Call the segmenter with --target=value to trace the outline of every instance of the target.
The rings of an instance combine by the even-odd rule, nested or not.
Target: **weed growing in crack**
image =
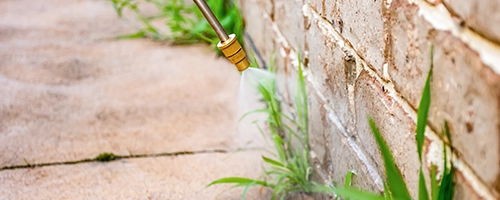
[[[104,152],[106,153],[102,153],[98,155],[98,156],[93,159],[94,161],[103,162],[107,162],[115,160],[119,158],[119,157],[115,155],[112,153]]]
[[[159,40],[166,40],[174,44],[182,44],[209,43],[215,46],[219,40],[216,35],[194,3],[186,4],[184,0],[147,0],[143,1],[131,0],[110,0],[119,17],[123,17],[123,11],[127,9],[133,12],[138,20],[145,26],[134,33],[117,37],[121,39],[126,39],[147,37]],[[214,14],[219,20],[221,24],[228,33],[233,33],[239,36],[243,35],[244,22],[237,7],[233,1],[229,0],[207,0],[208,5],[210,6]],[[139,2],[151,4],[156,8],[157,13],[150,15],[145,15],[139,8]],[[152,23],[154,21],[162,21],[169,30],[166,32],[162,31]],[[241,39],[239,41],[243,46],[243,40]]]
[[[420,163],[419,177],[418,200],[448,200],[453,199],[454,189],[454,184],[453,175],[454,169],[452,165],[448,164],[446,144],[445,140],[452,144],[448,124],[445,122],[442,133],[443,137],[444,170],[440,182],[438,183],[436,172],[436,166],[431,166],[431,194],[429,195],[422,169],[422,153],[425,137],[425,131],[431,99],[430,86],[430,80],[432,75],[433,65],[433,45],[431,48],[431,66],[426,81],[418,110],[416,137],[417,147]],[[382,153],[387,179],[387,181],[384,185],[384,196],[374,194],[356,189],[343,189],[333,188],[332,190],[338,195],[346,198],[367,199],[373,200],[376,199],[398,199],[407,200],[411,199],[408,189],[399,170],[396,165],[392,154],[389,148],[381,134],[373,119],[369,117],[369,123],[379,148]],[[450,150],[453,152],[453,148]]]

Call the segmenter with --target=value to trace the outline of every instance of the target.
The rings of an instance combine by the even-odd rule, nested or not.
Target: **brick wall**
[[[315,177],[316,181],[342,180],[347,171],[354,169],[357,173],[353,184],[374,191],[383,190],[384,170],[380,154],[368,125],[368,115],[373,117],[392,150],[397,164],[404,176],[413,196],[417,196],[419,162],[415,142],[416,110],[430,65],[430,45],[435,44],[434,69],[431,86],[432,99],[426,136],[424,161],[427,166],[432,163],[442,166],[442,143],[439,136],[444,120],[449,121],[456,158],[453,164],[456,168],[456,199],[498,199],[500,188],[500,3],[496,0],[340,0],[240,0],[248,35],[266,62],[273,55],[279,72],[279,90],[285,101],[293,102],[299,52],[301,61],[305,67],[310,108],[310,141],[313,153],[317,155],[319,168]],[[426,177],[430,172],[426,169]]]

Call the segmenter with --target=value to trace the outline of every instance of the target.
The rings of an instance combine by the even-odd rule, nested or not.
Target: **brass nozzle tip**
[[[231,34],[230,36],[229,34],[229,39],[223,42],[219,42],[217,46],[223,53],[231,63],[235,65],[236,67],[240,72],[245,70],[250,66],[250,62],[248,60],[245,52],[238,41],[237,40],[235,35]]]

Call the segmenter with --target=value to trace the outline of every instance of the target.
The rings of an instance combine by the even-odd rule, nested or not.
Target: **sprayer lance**
[[[245,52],[236,38],[235,34],[228,35],[225,31],[220,23],[214,15],[210,8],[207,4],[205,0],[193,0],[198,7],[206,19],[217,35],[221,41],[217,45],[217,46],[231,63],[234,64],[239,71],[243,71],[248,68],[250,64],[248,60]]]

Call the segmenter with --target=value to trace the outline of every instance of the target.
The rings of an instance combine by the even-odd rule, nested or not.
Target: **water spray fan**
[[[227,34],[218,20],[215,16],[210,8],[207,4],[205,0],[194,0],[194,1],[216,34],[221,41],[216,46],[222,51],[225,56],[231,63],[235,65],[237,69],[241,72],[247,69],[250,64],[248,60],[245,52],[241,45],[236,38],[236,34]]]

